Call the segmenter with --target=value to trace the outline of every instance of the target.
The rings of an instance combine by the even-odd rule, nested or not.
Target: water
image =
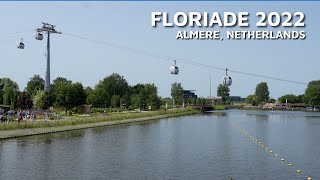
[[[147,122],[90,129],[0,141],[0,179],[222,179],[226,179],[230,176],[234,179],[307,179],[308,175],[315,179],[320,179],[320,113],[265,111],[239,111],[233,110],[216,113],[211,113],[192,116],[158,120]],[[233,124],[237,125],[259,140],[271,147],[274,153],[270,153],[244,135]],[[297,168],[301,170],[301,174],[296,173]],[[275,152],[279,154],[278,158],[274,157]],[[288,163],[292,163],[292,168],[288,167]],[[286,159],[283,163],[280,158]]]

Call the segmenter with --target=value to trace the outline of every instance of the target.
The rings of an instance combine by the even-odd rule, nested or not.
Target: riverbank
[[[145,112],[130,114],[116,114],[107,116],[93,117],[52,122],[47,122],[35,123],[29,122],[9,124],[1,124],[0,126],[2,129],[0,132],[0,139],[18,138],[19,137],[38,135],[75,130],[97,127],[107,126],[120,124],[124,124],[138,122],[153,120],[172,117],[185,116],[199,113],[198,111],[191,109],[181,109],[179,110],[160,111],[150,112]]]

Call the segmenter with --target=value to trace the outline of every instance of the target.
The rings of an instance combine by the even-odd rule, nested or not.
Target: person
[[[35,116],[34,115],[34,111],[32,111],[31,114],[31,118],[32,122],[34,122]]]
[[[23,114],[20,110],[18,113],[18,120],[19,124],[20,122],[23,118]]]
[[[7,114],[7,124],[8,124],[11,118],[11,111],[8,111]]]
[[[46,123],[48,119],[48,113],[49,112],[45,111],[45,119]]]

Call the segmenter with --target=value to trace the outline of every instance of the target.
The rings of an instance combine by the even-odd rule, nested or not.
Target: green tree
[[[130,95],[130,92],[127,92],[122,96],[121,101],[122,99],[122,104],[125,108],[129,108],[131,104],[130,97],[131,93]]]
[[[26,87],[25,89],[28,94],[32,96],[34,96],[37,92],[39,90],[43,90],[44,88],[44,79],[41,78],[40,75],[35,75],[31,78],[30,78],[29,82],[28,82]]]
[[[53,85],[54,87],[59,85],[60,84],[70,84],[73,82],[71,80],[67,80],[66,78],[61,77],[57,77],[57,78],[53,80]]]
[[[131,88],[132,94],[130,98],[131,107],[136,109],[139,108],[144,109],[148,109],[149,105],[152,109],[152,110],[159,109],[161,104],[161,100],[159,96],[157,94],[157,87],[153,84],[137,84]]]
[[[183,99],[183,92],[184,90],[181,84],[182,83],[178,83],[176,82],[172,84],[171,89],[171,93],[172,99],[173,99],[175,104],[180,104],[181,106]]]
[[[246,104],[250,104],[254,106],[256,106],[258,103],[258,99],[256,95],[248,95],[246,99]]]
[[[316,105],[320,105],[320,80],[316,80],[318,81],[312,81],[308,83],[308,86],[303,97],[303,101],[307,104],[315,106]]]
[[[37,91],[34,96],[33,99],[33,105],[34,107],[39,109],[43,109],[45,104],[44,102],[45,96],[45,91],[43,90],[37,90]]]
[[[113,108],[117,108],[120,107],[120,96],[118,95],[113,95],[111,99],[111,105]]]
[[[85,88],[85,93],[87,98],[86,99],[86,103],[88,104],[92,104],[91,100],[90,100],[89,96],[94,93],[94,90],[89,86]]]
[[[0,95],[2,95],[2,97],[0,100],[2,100],[2,102],[0,102],[1,103],[6,105],[10,105],[12,109],[15,108],[15,105],[17,97],[19,94],[19,88],[17,83],[8,78],[1,78],[0,81],[0,91],[1,89]]]
[[[219,86],[217,88],[217,96],[220,96],[222,98],[222,102],[225,103],[230,94],[230,90],[229,87],[221,84],[219,84]]]
[[[144,92],[147,96],[145,100],[146,106],[148,107],[150,106],[152,110],[159,109],[161,105],[161,100],[159,96],[157,94],[157,87],[153,84],[145,84],[144,91]]]
[[[64,107],[67,115],[67,111],[74,107],[78,106],[79,105],[85,104],[86,100],[86,93],[81,83],[73,83],[65,78],[58,77],[58,78],[53,81],[53,85],[52,90],[53,88],[54,101],[54,105],[57,106]]]
[[[95,107],[109,107],[110,105],[110,95],[101,87],[103,86],[97,85],[94,90],[90,91],[87,90],[87,98],[86,100],[87,104],[91,104]]]
[[[263,102],[267,102],[269,99],[269,91],[268,86],[266,82],[263,82],[259,83],[256,87],[255,95],[256,95],[258,102],[259,103]]]
[[[130,101],[131,106],[133,109],[137,109],[141,107],[142,105],[140,97],[138,94],[133,94],[132,96],[131,94]]]
[[[303,100],[304,94],[300,95],[298,95],[297,98],[297,103],[303,103],[304,101]]]
[[[0,104],[3,104],[3,95],[4,85],[5,84],[1,83],[1,78],[0,80]]]
[[[99,86],[111,96],[115,95],[119,95],[121,97],[129,90],[129,86],[127,82],[124,77],[119,75],[120,74],[114,73],[112,75],[105,77],[101,82],[100,80]]]
[[[285,95],[284,95],[280,97],[279,97],[278,101],[281,103],[286,103],[286,101],[289,103],[298,103],[298,99],[296,95],[291,94],[287,94]]]
[[[271,98],[268,100],[268,103],[275,103],[277,101],[275,99]]]
[[[130,95],[126,93],[130,92],[129,86],[127,82],[124,77],[116,73],[111,74],[111,75],[106,77],[97,84],[93,90],[94,91],[87,91],[87,104],[91,104],[95,107],[102,107],[107,106],[108,108],[111,104],[111,99],[113,95],[118,95],[122,100],[124,96],[124,102],[126,99],[126,102],[129,101],[127,96]]]
[[[17,103],[16,104],[17,108],[24,109],[31,109],[33,105],[33,102],[31,96],[25,91],[24,91],[20,93],[17,99]]]

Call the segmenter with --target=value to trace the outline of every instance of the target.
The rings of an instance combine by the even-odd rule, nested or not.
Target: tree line
[[[158,94],[158,89],[154,84],[148,83],[144,84],[140,83],[135,85],[129,85],[125,78],[115,72],[101,80],[93,87],[83,87],[82,83],[72,81],[62,77],[59,77],[53,80],[49,91],[44,91],[44,80],[38,75],[34,75],[28,82],[24,90],[20,91],[18,84],[9,78],[0,78],[0,104],[9,105],[11,109],[29,109],[34,108],[43,109],[47,109],[52,106],[55,107],[64,107],[66,111],[83,104],[88,104],[98,108],[114,108],[137,109],[149,109],[154,110],[159,109],[161,105],[168,104],[180,105],[185,104],[208,104],[211,102],[206,98],[185,97],[184,90],[181,83],[172,83],[171,92],[172,99],[168,98],[161,98]],[[300,95],[287,94],[278,98],[279,103],[304,103],[310,105],[320,105],[320,80],[309,82],[304,94]],[[277,100],[269,97],[269,90],[267,82],[261,82],[256,86],[255,93],[247,96],[246,101],[247,104],[257,105],[263,103],[272,103]],[[222,98],[222,103],[226,103],[230,97],[230,87],[220,84],[217,89],[217,95]]]
[[[80,105],[87,104],[91,105],[94,107],[105,107],[119,108],[121,107],[129,109],[147,109],[151,108],[153,110],[159,109],[161,104],[161,99],[158,95],[157,87],[153,84],[148,83],[144,84],[129,85],[125,78],[117,73],[113,73],[100,81],[93,88],[89,87],[83,87],[82,83],[72,81],[62,77],[59,77],[53,80],[49,91],[44,91],[44,80],[39,75],[35,75],[28,81],[27,85],[23,91],[19,91],[19,87],[17,83],[8,78],[0,78],[0,104],[9,105],[11,109],[32,109],[30,108],[46,109],[52,106],[57,107],[64,107],[66,111]]]
[[[278,102],[281,103],[303,103],[309,105],[314,105],[312,106],[320,105],[320,80],[317,80],[309,82],[304,94],[300,95],[288,94],[286,94],[278,98]],[[269,90],[268,86],[266,82],[262,82],[256,85],[255,93],[248,96],[247,95],[246,102],[247,104],[256,105],[266,103],[272,103],[276,102],[276,100],[272,98],[269,97]]]

